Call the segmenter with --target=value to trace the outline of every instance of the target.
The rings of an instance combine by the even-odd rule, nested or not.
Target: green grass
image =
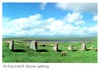
[[[65,52],[66,54],[66,56],[61,56],[61,52],[56,52],[53,50],[53,46],[51,46],[55,43],[53,42],[40,42],[37,44],[46,44],[46,46],[45,47],[41,46],[38,46],[38,48],[40,51],[35,52],[35,51],[29,48],[29,44],[30,44],[29,42],[25,42],[21,41],[20,42],[16,40],[15,41],[15,49],[18,51],[13,52],[15,51],[10,51],[9,46],[9,44],[3,41],[2,48],[2,53],[3,51],[2,56],[3,59],[1,60],[5,63],[6,62],[16,62],[14,63],[19,62],[26,62],[24,63],[28,62],[37,63],[42,63],[40,62],[45,63],[97,63],[97,52],[93,50],[85,51],[81,51],[77,50],[81,47],[81,43],[72,43],[70,44],[73,44],[74,48],[75,46],[77,51],[68,51],[67,48],[70,43],[67,42],[68,43],[64,42],[58,44],[59,46],[59,50],[61,50]],[[88,48],[92,45],[96,46],[94,47],[97,48],[97,42],[92,42],[94,43],[87,43],[87,48]],[[20,49],[19,51],[16,49]]]

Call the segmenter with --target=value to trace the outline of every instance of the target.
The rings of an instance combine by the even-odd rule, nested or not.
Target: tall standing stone
[[[68,50],[73,50],[73,46],[71,44],[68,46]]]
[[[13,51],[14,49],[14,40],[11,40],[9,43],[9,49]]]
[[[54,45],[53,50],[58,51],[58,43],[57,41]]]
[[[80,50],[87,50],[86,45],[86,43],[84,42],[82,42],[82,45]]]
[[[32,41],[30,44],[30,48],[36,51],[37,51],[37,42],[36,41]]]

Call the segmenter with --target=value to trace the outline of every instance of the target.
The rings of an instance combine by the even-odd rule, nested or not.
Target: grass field
[[[15,49],[14,51],[10,51],[9,46],[10,45],[6,42],[4,41],[7,40],[11,40],[11,38],[10,39],[3,39],[2,46],[2,62],[12,62],[16,63],[19,62],[23,62],[27,63],[25,62],[36,63],[97,63],[97,51],[93,50],[84,51],[80,51],[77,49],[81,48],[81,43],[79,42],[71,43],[71,45],[72,43],[75,48],[76,46],[76,51],[71,51],[67,50],[67,48],[70,43],[70,42],[59,42],[58,47],[59,45],[59,49],[60,51],[56,52],[53,50],[53,44],[56,42],[38,42],[38,44],[43,44],[47,45],[45,47],[41,46],[38,46],[38,51],[36,52],[33,50],[29,48],[30,43],[29,42],[21,41],[17,41],[22,39],[19,39],[15,38],[17,39],[12,38],[13,39],[15,40],[14,46],[15,44]],[[94,45],[95,48],[97,48],[97,43],[96,41],[94,42],[90,43],[92,42],[87,43],[87,45],[86,45],[88,49],[91,45]],[[61,54],[61,50],[62,52],[63,50],[66,54],[67,55],[63,56]],[[93,40],[95,39],[96,40],[94,37]]]

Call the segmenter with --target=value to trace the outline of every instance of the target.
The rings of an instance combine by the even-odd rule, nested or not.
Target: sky
[[[77,37],[88,37],[97,36],[97,16],[98,18],[97,9],[97,3],[55,3],[41,3],[24,3],[20,2],[22,3],[3,3],[2,6],[2,25],[3,37]]]

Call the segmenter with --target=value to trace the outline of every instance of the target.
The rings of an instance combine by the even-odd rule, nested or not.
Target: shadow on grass
[[[73,51],[74,52],[79,51],[75,49],[71,50],[67,50],[69,51]]]
[[[14,52],[27,52],[25,50],[19,49],[15,49],[10,51]]]
[[[37,52],[50,52],[48,50],[42,49],[38,49]]]
[[[78,51],[76,50],[71,50],[74,51]]]
[[[57,50],[57,52],[62,52],[62,50]]]
[[[84,51],[90,51],[92,49],[87,49]]]

